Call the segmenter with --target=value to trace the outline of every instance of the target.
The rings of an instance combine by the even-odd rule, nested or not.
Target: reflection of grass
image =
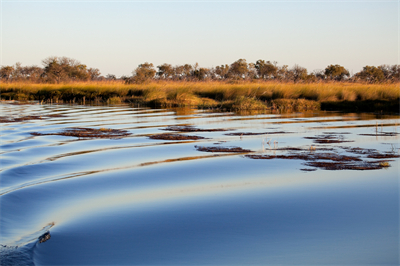
[[[37,100],[47,102],[99,102],[110,103],[133,102],[151,106],[171,107],[176,106],[191,106],[203,108],[224,108],[238,110],[252,110],[275,109],[281,111],[294,111],[326,109],[355,109],[361,111],[366,108],[387,111],[388,108],[398,112],[398,102],[400,95],[398,84],[371,84],[349,83],[318,83],[304,84],[269,82],[245,82],[241,83],[209,82],[182,82],[162,81],[143,84],[125,84],[119,80],[111,82],[96,82],[57,84],[0,83],[1,99],[10,100]]]

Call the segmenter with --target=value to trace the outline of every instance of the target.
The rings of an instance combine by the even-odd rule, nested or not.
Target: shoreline
[[[191,107],[201,109],[215,109],[239,111],[250,110],[286,112],[311,111],[384,112],[399,113],[400,92],[398,83],[376,84],[333,82],[319,83],[289,83],[267,82],[239,82],[235,83],[219,82],[192,82],[160,81],[141,84],[124,84],[120,82],[88,82],[57,84],[9,83],[0,84],[0,100],[35,101],[42,103],[58,103],[85,104],[89,103],[102,104],[114,104],[127,103],[147,107],[165,108],[176,107]]]

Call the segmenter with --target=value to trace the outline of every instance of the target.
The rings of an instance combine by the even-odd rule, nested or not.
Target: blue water
[[[210,153],[197,151],[195,146],[236,146],[253,150],[255,154],[284,154],[288,152],[273,149],[285,147],[331,147],[339,154],[347,154],[345,147],[373,148],[383,152],[399,152],[399,135],[388,137],[358,135],[362,133],[375,133],[377,129],[381,132],[398,132],[399,116],[327,113],[243,115],[186,109],[153,110],[126,106],[20,105],[1,103],[0,109],[3,116],[43,115],[43,119],[12,123],[3,123],[1,128],[0,217],[0,245],[1,265],[399,265],[399,158],[390,159],[390,167],[378,170],[318,170],[310,172],[300,171],[306,167],[303,160],[255,160],[235,153]],[[61,136],[31,136],[31,132],[56,132],[69,127],[102,127],[127,130],[133,135],[120,139],[83,139]],[[191,125],[200,128],[227,128],[226,132],[196,132],[183,134],[203,136],[208,139],[192,141],[151,140],[148,135],[166,132],[165,127],[175,125]],[[317,145],[304,137],[320,135],[327,131],[341,133],[348,142],[337,144]],[[228,136],[224,134],[235,132],[269,132],[282,131],[293,133],[246,136]],[[40,244],[39,237],[50,232],[51,238]],[[272,139],[271,146],[267,145],[265,139]],[[62,117],[45,117],[59,113]]]

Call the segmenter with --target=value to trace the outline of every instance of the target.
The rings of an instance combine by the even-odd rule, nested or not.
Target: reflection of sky
[[[162,262],[193,264],[239,264],[252,262],[257,264],[274,263],[290,264],[294,263],[315,264],[338,263],[363,264],[373,262],[377,264],[384,262],[392,263],[397,261],[398,229],[397,208],[398,187],[394,186],[397,182],[394,176],[377,181],[372,173],[362,177],[352,177],[350,173],[323,177],[316,173],[305,173],[291,178],[282,176],[275,179],[251,179],[244,183],[238,182],[224,183],[222,188],[216,181],[212,184],[203,183],[196,186],[172,187],[145,192],[121,194],[83,203],[79,209],[65,208],[65,215],[72,215],[62,221],[52,230],[54,238],[60,237],[60,241],[39,250],[37,255],[49,263],[63,255],[66,262],[72,262],[89,257],[93,263],[110,260],[109,254],[121,256],[112,258],[119,263],[133,261],[142,264],[156,264]],[[83,255],[76,247],[81,245],[87,247]],[[83,242],[73,245],[74,238],[79,238]],[[58,246],[62,243],[66,248],[61,252]],[[97,255],[90,255],[96,249]],[[100,211],[99,205],[105,208]]]
[[[339,189],[346,190],[345,186],[351,184],[353,187],[355,182],[365,182],[368,187],[368,182],[373,182],[374,175],[359,177],[355,177],[348,173],[339,175],[331,173],[324,173],[323,178],[320,173],[303,173],[299,174],[297,169],[289,171],[285,174],[281,174],[275,169],[271,175],[260,177],[252,177],[250,173],[247,179],[243,180],[241,173],[236,176],[230,171],[225,171],[225,174],[231,176],[232,179],[224,178],[220,181],[214,181],[211,179],[217,179],[221,173],[214,174],[203,171],[202,175],[207,175],[205,182],[192,181],[187,182],[184,178],[194,174],[190,173],[181,173],[183,178],[173,178],[174,172],[166,171],[162,178],[167,178],[176,179],[177,184],[165,184],[158,178],[152,181],[152,177],[147,181],[153,185],[149,188],[142,189],[128,189],[125,191],[121,190],[114,194],[106,194],[92,195],[86,199],[82,199],[78,204],[74,204],[69,208],[62,208],[60,215],[53,213],[52,216],[56,218],[57,223],[59,218],[61,223],[65,220],[74,219],[81,216],[86,216],[91,213],[102,212],[107,209],[111,210],[116,207],[133,206],[141,206],[163,204],[167,201],[180,201],[210,199],[216,197],[251,193],[255,190],[261,190],[267,193],[278,193],[287,190],[306,190],[317,186],[319,190]],[[384,173],[389,176],[383,183],[392,183],[398,169],[395,167],[390,170],[390,173]],[[275,162],[275,167],[279,168],[287,166],[288,162],[280,161],[282,162]],[[292,167],[298,163],[292,163]],[[224,165],[221,167],[228,167],[228,165]],[[178,185],[182,182],[185,185]]]
[[[52,237],[48,242],[35,246],[35,255],[44,264],[58,264],[61,259],[73,265],[77,259],[97,264],[109,262],[112,257],[122,263],[129,260],[144,264],[155,264],[165,260],[173,264],[219,264],[245,264],[250,261],[256,264],[290,264],[294,261],[305,264],[365,264],[369,262],[396,264],[398,257],[398,233],[399,159],[394,159],[389,169],[369,171],[327,171],[301,172],[300,168],[308,168],[302,160],[255,160],[236,155],[213,156],[217,154],[196,151],[195,146],[240,146],[261,153],[262,140],[268,136],[228,136],[224,133],[241,132],[291,131],[290,134],[272,134],[267,137],[279,141],[279,147],[309,147],[313,141],[302,137],[319,135],[325,132],[349,132],[343,138],[356,141],[335,145],[321,145],[320,147],[335,147],[339,154],[346,154],[346,150],[336,146],[373,148],[383,152],[398,146],[398,137],[370,137],[357,134],[374,132],[377,121],[394,125],[382,127],[385,132],[400,130],[395,125],[399,120],[397,115],[378,119],[374,116],[354,115],[341,116],[336,113],[309,115],[261,115],[245,117],[201,112],[180,112],[191,119],[175,119],[174,111],[150,110],[138,110],[127,107],[41,106],[5,106],[10,116],[21,112],[42,113],[62,113],[68,116],[7,125],[3,127],[1,133],[7,140],[2,146],[2,158],[6,158],[0,178],[3,191],[9,185],[14,189],[1,196],[1,243],[31,240],[43,232],[43,228],[53,222],[50,232]],[[32,137],[29,132],[39,130],[50,132],[86,123],[96,127],[116,127],[129,130],[133,135],[119,140],[100,139],[88,140],[55,136]],[[223,132],[200,132],[186,133],[211,138],[195,142],[168,142],[149,139],[147,134],[164,133],[167,126],[189,124],[202,128],[230,128]],[[140,129],[136,129],[137,114],[140,114]],[[266,146],[265,154],[274,154]],[[348,124],[363,127],[345,128]],[[286,155],[286,151],[274,151]]]

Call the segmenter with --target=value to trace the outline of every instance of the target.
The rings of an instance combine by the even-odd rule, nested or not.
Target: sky
[[[360,71],[365,65],[399,64],[399,28],[400,0],[378,1],[359,0],[349,1],[332,0],[290,1],[207,1],[203,0],[187,1],[97,1],[49,0],[45,1],[25,0],[0,0],[1,18],[1,34],[0,65],[13,65],[17,62],[27,65],[43,66],[41,61],[50,56],[64,56],[75,59],[90,67],[99,68],[102,75],[112,74],[129,76],[140,63],[149,62],[157,66],[165,63],[176,65],[197,63],[202,67],[208,68],[224,64],[230,64],[239,59],[246,59],[248,63],[255,62],[260,59],[292,67],[297,64],[308,69],[309,72],[324,69],[331,64],[342,65],[354,74]]]

